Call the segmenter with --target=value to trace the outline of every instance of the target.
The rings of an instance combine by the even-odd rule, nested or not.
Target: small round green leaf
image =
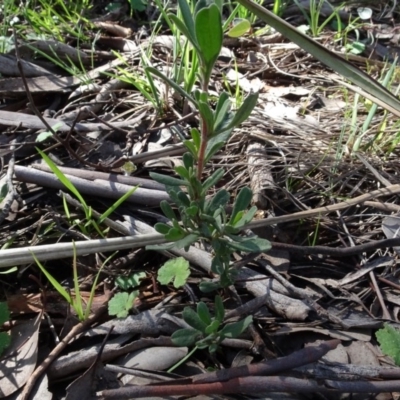
[[[251,27],[251,26],[250,22],[246,19],[238,18],[233,21],[233,26],[227,33],[229,37],[235,38],[243,36],[245,34],[250,31]]]

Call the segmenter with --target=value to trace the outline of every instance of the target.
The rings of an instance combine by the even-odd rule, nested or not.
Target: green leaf
[[[226,92],[222,92],[218,100],[217,105],[215,110],[214,125],[214,132],[215,132],[219,131],[221,126],[229,115],[230,115],[231,103],[229,96]]]
[[[185,210],[187,215],[191,217],[195,217],[198,213],[199,208],[197,207],[199,206],[193,205],[189,207]]]
[[[208,203],[207,211],[209,214],[213,214],[219,207],[224,207],[228,202],[230,198],[230,196],[228,192],[224,189],[218,191],[216,195],[212,198],[209,204]]]
[[[146,273],[144,272],[140,272],[138,273],[134,273],[128,276],[118,276],[115,280],[116,285],[120,287],[121,289],[126,290],[136,287],[140,285],[140,280],[146,278]]]
[[[166,285],[173,281],[174,288],[178,288],[185,285],[188,277],[190,276],[189,262],[182,257],[180,257],[173,259],[169,260],[158,270],[157,279],[161,284]]]
[[[226,128],[224,129],[229,129],[234,128],[238,126],[248,118],[253,110],[257,103],[258,97],[258,92],[256,93],[252,93],[248,95],[237,112],[235,114],[233,118]]]
[[[178,193],[179,193],[182,191],[180,187],[181,186],[166,186],[166,190],[169,196],[174,203],[178,205],[180,204],[180,201],[178,197]]]
[[[262,252],[266,252],[270,250],[271,249],[271,245],[269,241],[264,239],[258,238],[252,238],[251,239],[239,242],[233,241],[228,242],[229,247],[230,247],[236,250],[246,252],[255,252],[253,253]]]
[[[222,275],[225,271],[224,265],[220,257],[216,256],[212,259],[211,267],[211,271],[215,273],[215,274]],[[214,251],[217,252],[217,251],[214,247]]]
[[[262,20],[307,52],[311,54],[323,63],[341,75],[346,79],[350,80],[354,85],[345,85],[350,89],[360,94],[394,114],[400,117],[400,102],[398,98],[375,80],[345,59],[337,55],[309,37],[301,32],[296,28],[266,9],[255,3],[249,0],[238,0],[238,2],[244,6]],[[339,82],[343,85],[346,82]]]
[[[221,15],[219,8],[214,4],[211,5],[198,11],[195,17],[195,29],[197,41],[201,51],[199,55],[204,61],[206,69],[210,72],[221,51],[223,38]]]
[[[170,186],[187,186],[187,182],[183,181],[183,180],[172,177],[165,175],[159,174],[154,172],[150,172],[150,174],[151,178],[160,183]]]
[[[35,141],[36,142],[42,142],[49,138],[53,136],[53,132],[49,131],[44,131],[46,132],[41,132],[37,137]],[[53,126],[51,127],[54,132],[56,132],[63,126],[63,122],[58,122]]]
[[[182,347],[190,347],[194,345],[198,339],[202,337],[202,333],[200,331],[193,329],[179,329],[172,334],[171,337],[172,342],[177,346]]]
[[[188,149],[193,156],[193,157],[197,158],[198,150],[198,149],[193,142],[194,141],[188,140],[184,140],[183,142],[184,146]]]
[[[214,304],[215,306],[215,317],[221,324],[224,320],[225,314],[225,311],[223,303],[221,296],[217,295],[215,298]]]
[[[245,331],[252,321],[252,316],[248,316],[243,320],[239,321],[235,323],[225,325],[220,332],[219,332],[222,337],[229,338],[234,338],[238,337],[241,333]]]
[[[109,315],[114,315],[118,318],[125,318],[127,317],[135,299],[138,295],[138,291],[135,291],[129,294],[127,292],[123,292],[115,294],[112,299],[108,303],[108,311]]]
[[[10,315],[8,307],[6,302],[0,302],[0,326],[2,325],[10,319]]]
[[[162,234],[165,235],[168,233],[171,228],[171,226],[163,223],[156,223],[154,227],[157,232]]]
[[[174,168],[175,172],[182,178],[188,180],[190,179],[189,171],[183,166],[178,166]]]
[[[247,187],[243,187],[240,191],[235,201],[233,206],[233,210],[231,216],[231,221],[233,221],[234,222],[230,224],[234,226],[235,218],[240,211],[247,209],[252,199],[253,194],[251,189]]]
[[[194,159],[193,155],[189,153],[185,153],[182,157],[182,160],[184,165],[187,170],[193,169],[194,165]]]
[[[88,207],[85,201],[79,192],[75,187],[68,179],[59,169],[49,157],[43,152],[38,148],[36,148],[36,149],[41,156],[52,171],[64,186],[71,192],[72,192],[79,201],[85,210],[85,213],[88,209]]]
[[[161,79],[184,97],[185,97],[194,104],[196,105],[197,104],[194,98],[176,83],[170,79],[165,75],[164,74],[153,67],[146,67],[146,71],[147,71]]]
[[[165,233],[165,238],[170,241],[177,241],[185,237],[185,234],[182,229],[173,227],[172,226],[166,235]]]
[[[189,207],[190,205],[190,200],[187,194],[181,191],[182,192],[179,192],[177,196],[179,200],[179,204],[185,207]]]
[[[183,23],[184,23],[188,33],[184,33],[194,46],[194,47],[198,46],[197,44],[195,30],[195,26],[194,21],[191,10],[187,1],[188,0],[178,0],[179,7],[182,15]]]
[[[233,20],[233,25],[234,25],[227,33],[228,36],[233,38],[237,38],[242,36],[248,32],[250,31],[251,27],[249,20],[240,18]]]
[[[231,133],[231,130],[227,130],[223,132],[212,137],[209,140],[207,144],[205,159],[205,162],[208,162],[215,153],[224,146],[228,139]]]
[[[3,201],[6,196],[7,196],[8,192],[8,184],[4,182],[4,183],[1,184],[0,189],[0,202]]]
[[[166,200],[162,200],[160,203],[160,207],[163,212],[165,216],[171,220],[175,220],[177,219],[176,215],[171,206]]]
[[[204,302],[199,302],[197,305],[197,310],[196,310],[199,317],[204,323],[204,324],[209,325],[212,321],[211,316],[209,310],[207,306]]]
[[[215,353],[218,349],[218,344],[214,343],[210,344],[208,348],[210,353]]]
[[[217,332],[219,327],[220,327],[220,322],[218,320],[214,320],[206,327],[205,332],[206,335],[209,335]]]
[[[203,192],[204,194],[213,186],[221,180],[224,175],[225,171],[223,168],[220,168],[213,172],[213,173],[210,177],[206,179],[202,185],[203,187]]]
[[[221,285],[217,282],[201,282],[199,286],[200,290],[204,293],[208,293],[212,292],[221,288]]]
[[[200,147],[201,137],[199,130],[196,128],[192,128],[190,132],[192,139],[194,144],[197,149]]]
[[[400,367],[400,331],[388,324],[385,324],[383,329],[381,329],[376,332],[376,336],[381,348],[382,352],[386,355],[392,357],[396,365]]]
[[[199,236],[198,234],[191,234],[176,242],[175,243],[176,248],[185,248],[198,240]]]
[[[57,280],[48,272],[36,257],[34,253],[32,252],[31,251],[32,256],[34,259],[36,263],[46,277],[52,285],[63,298],[71,305],[73,304],[73,301],[71,296]]]
[[[195,15],[202,9],[207,7],[211,5],[214,1],[215,0],[198,0],[195,5],[194,14]]]
[[[140,12],[146,10],[146,6],[147,2],[142,0],[129,0],[129,2],[131,10],[135,10]]]
[[[39,142],[37,143],[43,142],[50,137],[54,136],[53,135],[53,133],[49,131],[44,131],[46,132],[41,132],[36,138],[35,142]]]
[[[205,123],[207,127],[207,131],[211,132],[212,134],[212,130],[214,126],[214,114],[209,105],[210,104],[200,101],[198,104],[198,109],[203,121],[203,123]]]
[[[239,220],[234,224],[234,227],[238,229],[251,222],[254,216],[257,211],[257,207],[255,206],[253,206],[247,213],[243,212],[239,212],[237,216],[241,218],[235,218]]]
[[[182,313],[182,317],[186,323],[197,330],[201,332],[205,332],[207,325],[199,316],[194,310],[189,307],[185,307]]]
[[[113,213],[117,208],[135,192],[138,187],[138,186],[131,188],[128,192],[127,192],[110,207],[99,217],[98,221],[99,225],[101,223]]]

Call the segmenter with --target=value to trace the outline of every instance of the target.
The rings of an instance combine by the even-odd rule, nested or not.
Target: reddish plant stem
[[[208,139],[208,128],[204,120],[202,120],[201,125],[201,138],[199,151],[198,156],[197,174],[197,178],[200,182],[201,180],[204,167],[205,156]]]
[[[200,182],[201,180],[204,167],[206,148],[207,148],[209,128],[206,123],[206,122],[202,117],[200,113],[201,127],[201,133],[200,146],[198,154],[197,174],[197,178]],[[202,82],[202,90],[203,92],[207,92],[209,83],[207,80],[206,82]]]

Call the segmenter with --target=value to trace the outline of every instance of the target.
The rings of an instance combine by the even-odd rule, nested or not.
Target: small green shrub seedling
[[[234,282],[236,270],[230,267],[232,255],[234,251],[253,252],[268,251],[271,243],[257,237],[240,237],[240,230],[251,221],[257,209],[253,206],[248,210],[252,197],[252,191],[246,187],[242,188],[234,201],[232,213],[228,215],[226,208],[232,196],[224,189],[218,189],[217,185],[224,175],[224,168],[217,169],[207,179],[203,178],[204,167],[217,152],[227,143],[234,129],[247,119],[257,102],[258,94],[252,93],[242,103],[236,113],[232,109],[232,103],[227,92],[221,93],[217,99],[215,107],[211,107],[211,97],[209,93],[209,85],[213,68],[222,48],[223,28],[221,12],[223,0],[199,0],[192,11],[186,0],[178,0],[181,18],[171,14],[167,16],[187,39],[197,56],[197,76],[200,88],[189,93],[178,84],[153,67],[148,67],[146,71],[160,78],[180,94],[196,108],[200,117],[200,129],[191,128],[191,140],[183,140],[188,152],[183,155],[183,165],[174,168],[179,178],[152,173],[152,178],[165,185],[169,196],[176,206],[176,210],[165,200],[159,205],[171,224],[157,223],[154,228],[172,243],[155,246],[147,246],[147,249],[160,249],[183,248],[187,251],[192,243],[201,240],[211,245],[213,252],[211,271],[218,277],[218,281],[200,283],[200,289],[205,292],[228,287]],[[177,330],[171,337],[175,345],[194,347],[191,352],[172,368],[170,372],[188,358],[198,349],[208,349],[210,353],[215,353],[223,339],[239,336],[253,320],[251,316],[237,322],[224,325],[225,311],[221,297],[217,295],[214,301],[215,314],[213,318],[205,302],[198,302],[196,312],[187,306],[183,312],[183,319],[191,328]],[[182,257],[166,262],[158,273],[158,281],[163,284],[173,282],[175,287],[184,286],[189,275],[189,264]],[[214,189],[212,197],[206,197],[210,189]]]
[[[248,316],[243,320],[233,323],[223,325],[225,312],[222,300],[220,296],[216,296],[214,304],[215,306],[215,316],[211,318],[211,314],[207,306],[204,302],[198,302],[196,311],[188,307],[185,308],[182,315],[185,322],[193,328],[179,329],[172,334],[171,338],[174,344],[178,346],[185,346],[190,347],[195,345],[197,349],[209,348],[210,353],[214,353],[218,348],[219,344],[226,338],[234,338],[240,335],[249,325],[252,321],[252,317]]]
[[[200,115],[200,129],[191,128],[191,140],[185,140],[184,144],[189,152],[183,155],[183,165],[175,168],[179,178],[167,176],[156,173],[151,174],[153,179],[165,185],[170,197],[177,207],[177,213],[167,201],[161,202],[160,206],[165,215],[170,219],[171,224],[157,223],[154,228],[172,243],[146,247],[150,249],[158,249],[183,248],[188,251],[190,245],[199,240],[207,242],[213,247],[212,272],[219,277],[219,282],[202,282],[199,287],[204,291],[211,291],[231,285],[234,281],[236,271],[230,267],[231,257],[234,251],[251,252],[269,251],[271,245],[268,241],[254,236],[250,237],[239,236],[241,229],[251,221],[256,211],[256,207],[248,208],[252,198],[252,191],[246,187],[242,188],[234,201],[232,214],[228,215],[226,208],[231,198],[230,192],[216,187],[224,174],[224,169],[218,169],[207,178],[203,179],[204,167],[229,139],[234,129],[247,119],[257,102],[258,94],[253,92],[245,99],[239,109],[234,112],[228,93],[222,91],[213,109],[210,102],[209,85],[213,68],[222,48],[223,28],[221,12],[222,0],[202,0],[197,2],[192,12],[186,0],[178,0],[182,20],[171,14],[167,15],[190,43],[197,55],[198,61],[198,76],[200,87],[189,94],[180,86],[153,67],[148,67],[146,71],[160,78],[194,105]],[[205,198],[211,188],[216,188],[215,193],[211,198]]]

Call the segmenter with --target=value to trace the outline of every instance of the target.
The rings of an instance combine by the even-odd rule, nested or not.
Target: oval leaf
[[[234,26],[229,30],[227,34],[229,37],[236,38],[243,36],[245,34],[250,31],[251,27],[251,26],[250,22],[246,19],[235,19],[233,23]]]
[[[214,63],[218,57],[222,47],[223,36],[221,16],[220,11],[216,5],[212,3],[209,7],[201,9],[196,15],[195,20],[196,39],[201,50],[201,55],[206,65],[207,69],[211,69]]]

